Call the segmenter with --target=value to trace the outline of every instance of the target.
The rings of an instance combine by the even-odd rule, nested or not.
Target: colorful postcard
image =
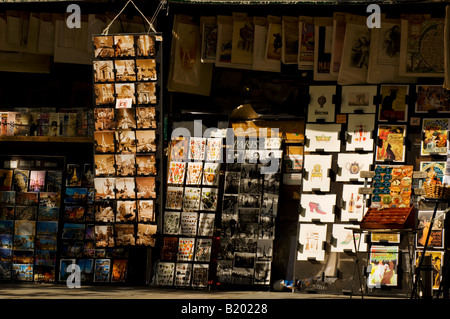
[[[445,173],[446,167],[446,162],[429,162],[424,161],[420,162],[420,171],[427,172],[427,176],[426,178],[422,180],[422,184],[426,183],[427,184],[438,184],[438,185],[443,183],[443,178]]]
[[[397,165],[387,166],[375,165],[375,174],[372,185],[373,189],[371,201],[371,207],[377,208],[404,207],[409,207],[411,203],[412,186],[413,176],[413,165]]]
[[[399,255],[400,251],[398,246],[382,246],[372,245],[370,248],[369,265],[368,269],[369,273],[367,281],[367,286],[371,288],[381,288],[381,286],[398,286],[398,277],[397,270],[399,259]]]
[[[188,238],[180,237],[178,243],[178,255],[177,260],[180,261],[193,261],[194,259],[194,254],[195,238]]]
[[[422,121],[422,133],[423,135],[421,141],[421,156],[434,155],[447,155],[448,141],[448,134],[450,119],[438,118],[424,118]]]
[[[183,185],[185,177],[186,166],[186,162],[170,162],[169,165],[169,169],[167,182],[168,184]]]
[[[111,269],[111,260],[109,259],[96,259],[95,261],[94,274],[94,282],[108,282],[109,280]]]
[[[408,118],[408,104],[407,99],[409,92],[409,85],[399,85],[381,85],[380,87],[381,103],[379,109],[379,114],[378,121],[393,121],[406,122]]]
[[[406,125],[388,125],[382,124],[378,126],[378,139],[376,147],[376,161],[379,162],[389,161],[396,162],[405,162],[406,148],[405,144],[406,132]]]
[[[416,93],[417,97],[415,105],[415,113],[424,113],[436,111],[440,113],[450,113],[450,95],[448,90],[441,85],[416,85]]]

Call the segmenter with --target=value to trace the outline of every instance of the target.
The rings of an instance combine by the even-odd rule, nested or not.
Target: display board
[[[126,249],[134,246],[156,247],[157,221],[161,200],[161,188],[162,138],[162,51],[162,34],[150,33],[148,34],[122,34],[93,36],[94,55],[93,67],[94,105],[94,187],[95,191],[94,200],[95,214],[94,227],[95,249],[114,251],[102,260],[96,259],[96,266],[103,275],[98,278],[94,277],[94,282],[126,282],[127,258]]]

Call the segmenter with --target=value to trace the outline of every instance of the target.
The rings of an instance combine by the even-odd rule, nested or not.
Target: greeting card
[[[336,204],[336,194],[328,195],[302,194],[300,203],[301,207],[301,211],[299,217],[299,222],[307,222],[315,220],[318,220],[322,222],[334,222],[335,219],[334,208]]]
[[[363,233],[355,232],[351,229],[350,230],[351,226],[344,224],[333,224],[332,229],[332,237],[331,252],[340,252],[349,251],[356,252],[355,247],[356,246],[358,252],[366,252],[368,247],[366,238],[367,234]],[[355,226],[352,227],[356,228]]]
[[[320,150],[327,152],[339,152],[341,147],[339,137],[341,130],[341,124],[315,124],[307,123],[305,129],[305,135],[306,141],[304,149],[305,152],[314,152]]]
[[[297,260],[303,260],[314,259],[318,261],[323,261],[325,258],[324,242],[326,241],[327,227],[326,223],[322,225],[314,224],[305,224],[301,223],[299,227],[299,237],[300,249],[297,254]]]
[[[311,191],[315,189],[326,192],[330,190],[330,182],[329,171],[331,168],[332,155],[304,155],[304,168],[305,172],[303,175],[303,191]]]
[[[344,184],[342,192],[342,200],[341,213],[340,218],[341,222],[355,221],[361,221],[365,212],[365,202],[363,198],[363,195],[359,194],[359,190],[363,185]]]
[[[340,153],[337,158],[338,172],[336,176],[336,181],[342,182],[356,180],[364,183],[364,178],[360,177],[360,171],[368,171],[373,163],[373,153],[362,154],[346,153]]]

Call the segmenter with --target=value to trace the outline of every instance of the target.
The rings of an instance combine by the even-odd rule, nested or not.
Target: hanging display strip
[[[132,34],[98,35],[93,37],[94,55],[93,67],[94,93],[94,157],[95,219],[94,232],[96,248],[112,249],[118,253],[115,259],[107,258],[101,260],[97,259],[95,269],[105,273],[102,277],[93,280],[99,282],[126,281],[127,254],[121,254],[122,248],[137,246],[155,247],[157,228],[157,214],[161,206],[161,191],[157,189],[162,185],[161,179],[162,147],[162,35],[158,33]]]
[[[52,282],[56,280],[57,261],[57,238],[59,226],[60,207],[64,161],[64,157],[5,156],[0,159],[0,175],[1,179],[0,190],[0,280],[29,281],[39,281]]]

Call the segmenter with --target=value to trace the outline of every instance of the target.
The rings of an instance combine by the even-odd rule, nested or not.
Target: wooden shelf
[[[94,140],[93,137],[76,137],[56,136],[0,136],[0,142],[36,142],[59,143],[93,143]]]

